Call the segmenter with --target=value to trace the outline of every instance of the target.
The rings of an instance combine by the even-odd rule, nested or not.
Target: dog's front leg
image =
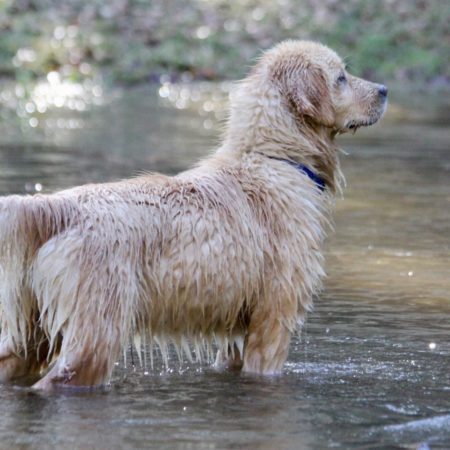
[[[291,334],[287,327],[282,324],[280,318],[276,315],[275,311],[268,311],[262,310],[255,311],[251,318],[244,349],[243,372],[265,374],[275,374],[280,372],[287,357],[288,353]]]

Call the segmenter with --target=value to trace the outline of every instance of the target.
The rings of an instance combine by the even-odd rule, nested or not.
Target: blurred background
[[[5,0],[0,3],[0,75],[25,83],[45,76],[52,71],[59,73],[62,78],[77,81],[99,77],[110,83],[132,84],[159,80],[162,74],[174,79],[226,79],[242,77],[259,51],[285,38],[317,39],[332,47],[349,60],[353,71],[362,76],[386,80],[415,81],[437,84],[449,84],[449,32],[450,2],[435,0],[350,0],[346,1],[332,0],[134,0],[15,0]]]
[[[108,152],[108,174],[112,177],[120,175],[124,161],[118,157],[116,168],[114,156],[128,147],[131,159],[125,161],[127,171],[135,168],[132,155],[145,151],[144,166],[175,173],[216,143],[217,127],[226,115],[230,81],[244,76],[261,51],[286,38],[313,39],[321,41],[336,50],[347,62],[352,73],[389,85],[391,105],[388,112],[395,117],[411,116],[418,107],[424,108],[424,96],[438,108],[450,90],[450,2],[436,0],[322,0],[64,0],[1,0],[0,5],[0,143],[7,152],[6,163],[20,154],[16,149],[40,147],[40,152],[29,150],[36,158],[48,151],[45,161],[53,161],[61,148],[83,151],[83,155]],[[38,183],[44,190],[63,186],[76,179],[64,177],[56,182],[44,174]],[[91,162],[87,162],[80,181],[102,180],[105,172],[94,170]],[[9,178],[4,189],[11,191],[29,189],[35,182],[23,183],[19,177],[14,185]],[[183,116],[171,111],[169,122],[160,107],[191,112]],[[169,161],[164,157],[170,149],[176,156]],[[408,103],[408,111],[398,107],[403,103]],[[30,171],[38,171],[37,165],[30,165]]]

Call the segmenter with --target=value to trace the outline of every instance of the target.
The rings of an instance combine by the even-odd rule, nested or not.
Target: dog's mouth
[[[385,99],[382,104],[378,107],[376,112],[371,114],[367,119],[363,120],[350,120],[344,124],[342,128],[336,130],[337,133],[340,134],[351,132],[354,134],[360,127],[367,127],[372,125],[376,123],[383,115],[386,110],[387,106],[387,102]]]
[[[382,116],[385,110],[385,108],[383,108],[383,109],[380,113],[375,116],[368,119],[369,120],[357,121],[350,121],[346,123],[342,129],[338,130],[339,135],[340,134],[348,132],[356,133],[357,130],[361,127],[367,127],[372,125],[376,123]]]
[[[353,134],[361,127],[365,127],[373,125],[378,119],[374,119],[372,120],[371,120],[356,122],[353,121],[348,123],[344,128],[345,131],[353,132]]]
[[[353,121],[347,122],[343,127],[335,130],[336,134],[344,134],[350,132],[354,134],[355,134],[357,130],[361,127],[365,127],[370,126],[377,122],[378,118],[375,118],[377,119],[362,121],[357,121],[359,122]]]
[[[358,122],[354,121],[351,121],[345,124],[343,127],[336,130],[337,134],[342,134],[346,133],[351,132],[355,134],[357,130],[361,127],[369,126],[375,123],[377,121],[375,120],[370,120],[368,121],[362,121]]]

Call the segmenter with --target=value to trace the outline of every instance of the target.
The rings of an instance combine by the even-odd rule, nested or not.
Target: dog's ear
[[[322,125],[329,127],[333,126],[335,119],[335,114],[328,85],[324,74],[320,68],[304,67],[293,71],[286,80],[286,84],[288,99],[292,106],[299,115],[305,116]]]

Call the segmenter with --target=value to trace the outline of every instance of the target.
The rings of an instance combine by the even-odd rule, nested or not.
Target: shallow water
[[[397,96],[386,118],[378,125],[340,140],[349,154],[341,159],[348,184],[344,199],[338,200],[335,218],[336,230],[326,245],[328,280],[300,338],[295,338],[283,375],[276,377],[256,377],[217,372],[206,366],[172,363],[168,372],[158,363],[153,371],[133,367],[128,354],[128,368],[120,360],[110,388],[91,392],[40,394],[19,386],[0,386],[0,448],[117,448],[218,449],[429,448],[450,448],[450,106],[445,99],[425,97],[415,99]],[[172,173],[184,168],[213,148],[217,139],[216,119],[223,117],[223,92],[228,86],[199,85],[193,89],[162,87],[159,98],[152,89],[141,89],[114,96],[103,105],[81,112],[52,108],[30,126],[29,117],[4,119],[0,127],[0,194],[48,191],[86,182],[111,180],[149,169]]]

